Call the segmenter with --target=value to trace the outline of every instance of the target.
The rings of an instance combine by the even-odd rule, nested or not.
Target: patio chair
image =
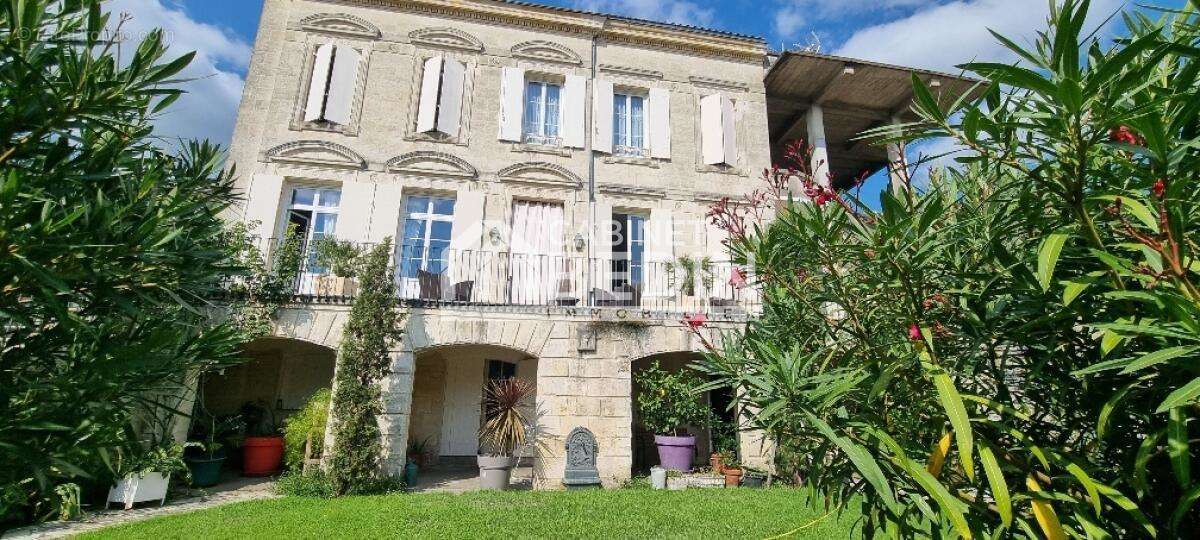
[[[456,284],[452,287],[452,298],[449,300],[456,302],[471,302],[472,297],[474,281],[463,281]]]
[[[442,279],[442,275],[422,270],[418,270],[419,296],[420,300],[437,301],[442,300],[442,288],[441,283]]]

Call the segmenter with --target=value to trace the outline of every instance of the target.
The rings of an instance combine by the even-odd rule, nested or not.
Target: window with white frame
[[[526,82],[524,120],[523,125],[523,142],[534,144],[557,146],[561,144],[559,132],[560,120],[560,98],[561,86],[557,83],[531,80]]]
[[[614,93],[613,100],[613,155],[642,157],[647,155],[646,141],[645,98],[639,95],[620,93]]]
[[[409,197],[406,206],[402,240],[400,244],[400,269],[402,278],[417,279],[420,270],[438,275],[446,271],[453,228],[455,198],[420,195]]]
[[[314,246],[323,238],[332,236],[336,231],[341,195],[340,190],[335,188],[298,187],[293,189],[289,205],[287,230],[298,236],[309,255],[307,266],[309,273],[325,273],[326,269],[319,267],[316,263]]]

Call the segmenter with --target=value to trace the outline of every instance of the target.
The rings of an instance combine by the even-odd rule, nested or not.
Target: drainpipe
[[[599,30],[591,35],[591,50],[590,83],[585,101],[585,151],[588,158],[588,209],[590,217],[589,222],[590,229],[586,236],[591,237],[587,243],[587,260],[585,264],[588,268],[586,279],[587,285],[584,295],[590,294],[592,283],[591,263],[595,260],[597,239],[594,235],[598,228],[596,209],[595,153],[593,149],[593,139],[595,135],[593,127],[595,106],[593,102],[595,98],[594,86],[596,82],[597,70],[597,47],[599,36]],[[589,298],[581,298],[581,303],[587,306]]]

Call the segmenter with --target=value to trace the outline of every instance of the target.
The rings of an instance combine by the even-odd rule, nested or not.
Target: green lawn
[[[766,538],[789,533],[787,539],[806,538],[836,540],[851,537],[858,514],[856,510],[828,513],[820,506],[813,506],[802,491],[787,489],[716,489],[677,491],[655,491],[642,489],[566,492],[524,492],[452,494],[421,494],[333,499],[288,498],[241,503],[185,514],[157,518],[97,531],[82,538],[258,538],[409,537],[447,539],[452,538],[562,538],[566,537],[613,538]]]

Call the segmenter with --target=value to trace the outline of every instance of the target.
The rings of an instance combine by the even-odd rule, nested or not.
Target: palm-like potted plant
[[[724,466],[722,472],[725,478],[725,487],[739,487],[743,474],[743,470],[740,463],[732,452],[727,452],[723,457]]]
[[[220,470],[227,457],[226,440],[236,434],[244,431],[245,427],[239,415],[216,416],[203,409],[193,424],[190,439],[190,446],[185,453],[184,460],[190,472],[193,487],[209,487],[217,484],[220,478]]]
[[[346,297],[353,296],[357,291],[357,278],[358,268],[363,251],[352,242],[341,240],[332,237],[324,236],[315,242],[315,261],[318,266],[328,271],[332,275],[322,275],[317,278],[317,295],[325,297]]]
[[[478,433],[481,446],[478,462],[480,473],[480,488],[486,490],[506,490],[510,482],[512,470],[516,465],[516,451],[526,444],[526,432],[529,422],[524,411],[529,406],[528,399],[536,393],[533,384],[516,378],[490,381],[485,387],[482,405],[483,421]]]
[[[113,502],[122,503],[127,510],[137,503],[151,501],[165,501],[171,476],[175,474],[187,475],[188,469],[182,458],[186,446],[173,443],[162,442],[151,444],[148,449],[135,449],[131,452],[123,452],[119,454],[115,469],[117,480],[115,484],[109,491],[106,504]]]
[[[654,433],[661,466],[669,470],[691,471],[696,445],[696,437],[687,433],[687,426],[700,427],[707,425],[711,418],[711,413],[701,399],[701,381],[692,371],[684,369],[673,373],[665,371],[656,362],[640,373],[637,378],[640,388],[637,399],[638,408],[642,424]]]

